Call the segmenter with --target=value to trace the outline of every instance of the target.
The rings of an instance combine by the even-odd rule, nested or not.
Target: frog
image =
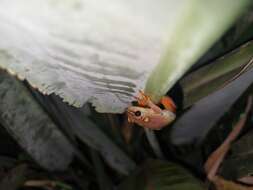
[[[168,96],[163,96],[159,102],[163,105],[165,109],[160,108],[160,107],[153,102],[152,102],[151,98],[142,91],[139,91],[139,95],[135,97],[138,103],[137,107],[132,105],[128,107],[126,113],[127,111],[128,122],[130,123],[134,123],[142,127],[147,128],[153,130],[160,130],[165,127],[167,126],[175,120],[176,116],[176,108],[177,108],[173,100]]]

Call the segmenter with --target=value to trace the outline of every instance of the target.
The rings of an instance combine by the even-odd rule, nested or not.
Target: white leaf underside
[[[149,0],[61,0],[1,0],[0,5],[0,66],[21,79],[25,79],[33,86],[45,94],[57,94],[70,104],[79,107],[88,101],[92,103],[98,112],[123,112],[133,99],[139,89],[143,89],[148,77],[152,70],[159,61],[169,33],[169,28],[173,23],[176,13],[183,1],[161,0],[157,1]]]

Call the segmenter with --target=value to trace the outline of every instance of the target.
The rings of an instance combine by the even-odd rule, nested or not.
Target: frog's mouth
[[[134,116],[135,112],[131,110],[127,110],[127,114],[130,115]]]

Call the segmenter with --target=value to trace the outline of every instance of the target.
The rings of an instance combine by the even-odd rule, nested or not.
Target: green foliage
[[[194,72],[193,72],[185,77],[179,82],[182,87],[184,96],[184,102],[183,104],[185,108],[190,106],[200,99],[217,90],[223,87],[232,80],[237,78],[241,74],[253,66],[248,64],[252,58],[253,52],[253,42],[251,41],[244,44],[229,53],[201,68]]]
[[[251,0],[232,1],[230,0],[214,0],[210,1],[206,0],[190,0],[187,5],[184,12],[181,17],[181,20],[177,21],[177,25],[174,29],[171,36],[169,36],[168,44],[165,52],[159,63],[152,73],[146,85],[145,92],[150,95],[153,100],[157,102],[176,82],[213,44],[221,37],[249,5]]]
[[[149,160],[137,171],[132,175],[128,178],[120,185],[119,190],[176,190],[204,190],[204,187],[202,183],[194,177],[185,169],[178,165],[174,163],[156,160]]]

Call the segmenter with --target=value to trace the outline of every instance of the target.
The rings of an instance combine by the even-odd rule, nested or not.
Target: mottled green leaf
[[[97,124],[88,118],[87,112],[90,112],[87,106],[80,108],[75,108],[62,102],[59,98],[53,97],[46,98],[40,95],[38,98],[40,98],[42,103],[46,105],[47,110],[58,122],[64,129],[68,129],[68,133],[71,133],[71,137],[79,139],[90,147],[98,151],[105,160],[107,164],[119,172],[123,174],[127,174],[135,168],[135,163],[107,134],[103,132]]]
[[[156,160],[149,160],[132,175],[130,176],[120,185],[119,190],[176,190],[203,190],[205,189],[202,183],[197,179],[190,174],[187,170],[180,166],[174,163]]]
[[[29,92],[22,82],[2,71],[0,71],[0,118],[1,124],[19,144],[38,164],[49,170],[65,170],[72,160],[75,151],[73,146],[62,132],[42,108]]]

